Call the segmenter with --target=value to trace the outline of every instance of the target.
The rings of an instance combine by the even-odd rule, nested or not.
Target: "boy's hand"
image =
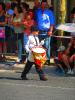
[[[40,45],[43,45],[44,44],[44,40],[43,39],[40,43]]]
[[[51,36],[52,34],[52,32],[50,31],[48,31],[48,36]]]

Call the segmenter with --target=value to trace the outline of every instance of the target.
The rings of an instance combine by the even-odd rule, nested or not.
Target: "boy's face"
[[[39,31],[33,31],[32,34],[34,35],[38,35]]]

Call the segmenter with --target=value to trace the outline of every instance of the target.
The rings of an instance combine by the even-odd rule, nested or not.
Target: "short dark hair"
[[[38,26],[37,25],[33,25],[32,27],[31,25],[31,32],[36,31],[38,31]]]
[[[71,10],[71,14],[75,14],[75,7]]]
[[[47,0],[43,0],[40,2],[47,2]]]
[[[18,3],[16,6],[19,13],[22,13],[22,9],[20,5]]]

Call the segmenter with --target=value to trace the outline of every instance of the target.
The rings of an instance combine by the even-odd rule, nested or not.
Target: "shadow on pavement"
[[[13,80],[21,80],[21,78],[9,77],[0,77],[0,79],[4,79]]]

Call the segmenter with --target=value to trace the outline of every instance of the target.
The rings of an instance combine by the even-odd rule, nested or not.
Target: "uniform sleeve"
[[[27,53],[30,51],[29,46],[29,36],[28,39],[26,43],[25,42],[24,47]]]
[[[30,49],[29,51],[29,40],[25,46],[26,53],[29,53]]]
[[[34,44],[32,40],[33,40],[32,36],[30,36],[29,35],[28,40],[25,46],[25,49],[27,53],[31,51],[29,50],[33,49],[31,48],[34,47]]]

